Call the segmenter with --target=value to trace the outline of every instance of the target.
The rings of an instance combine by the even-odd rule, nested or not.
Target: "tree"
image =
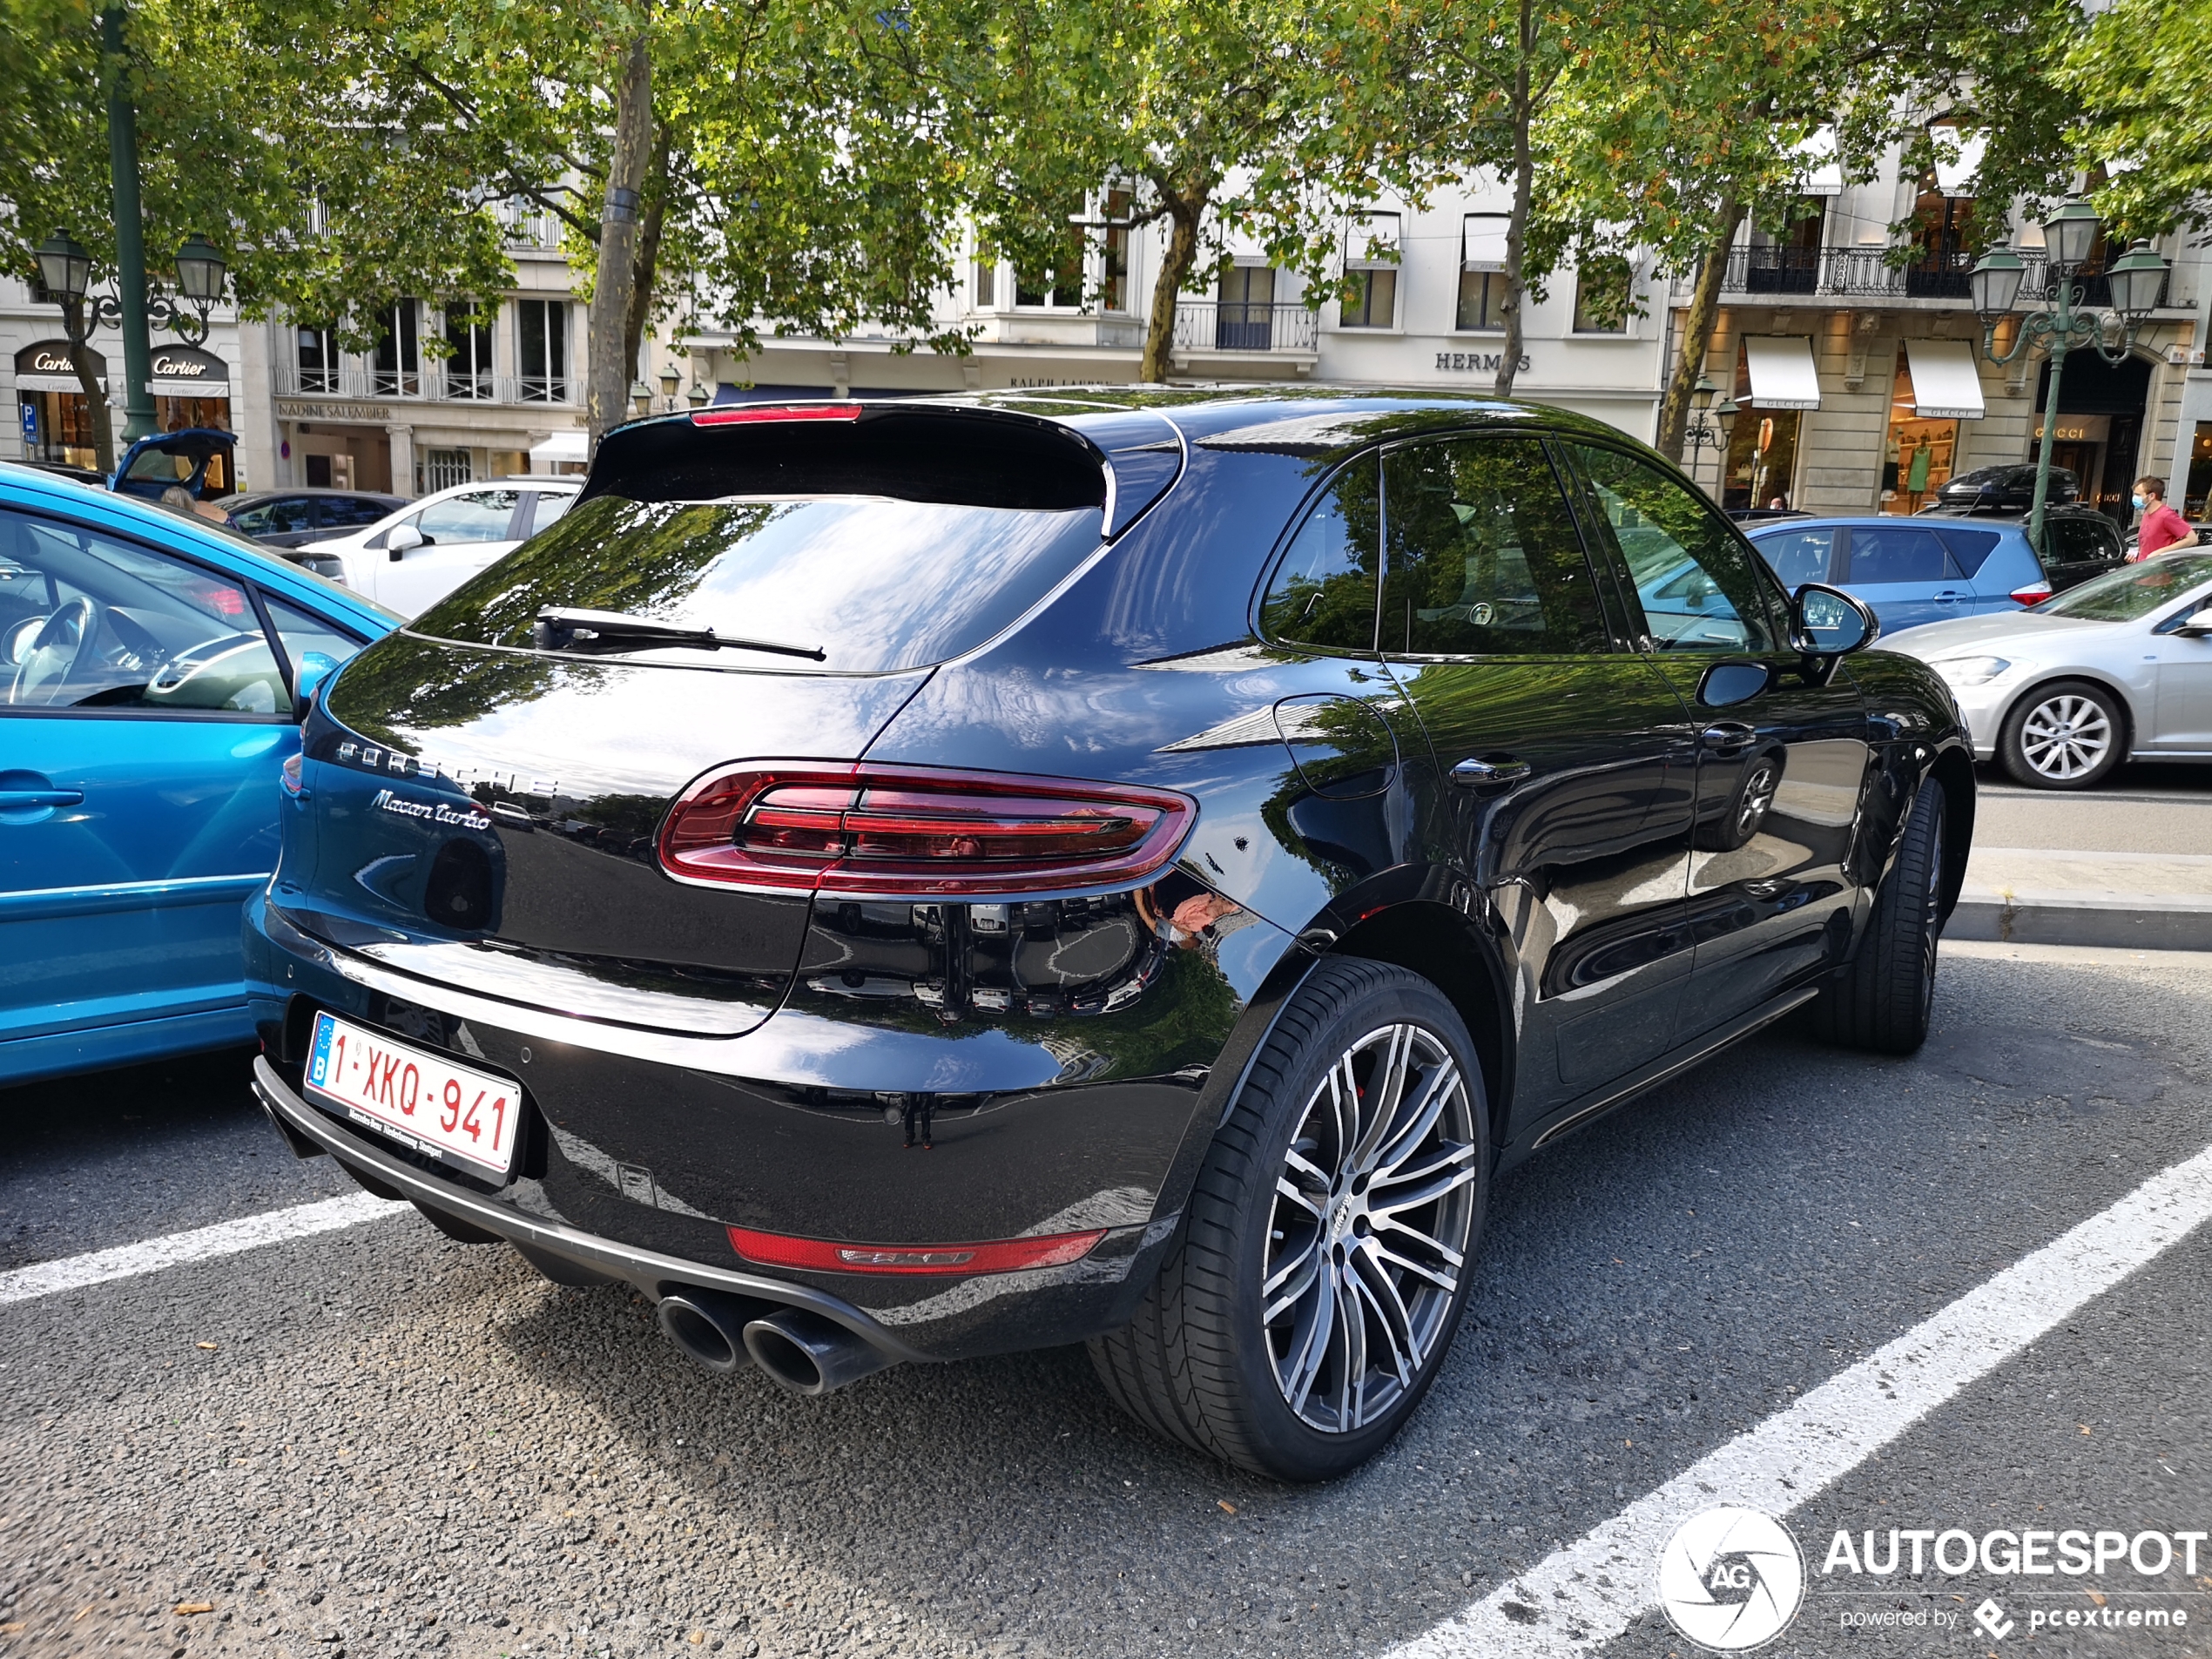
[[[1199,273],[1226,257],[1228,234],[1244,223],[1306,224],[1313,216],[1302,189],[1321,179],[1312,159],[1313,105],[1326,89],[1310,46],[1317,13],[1258,0],[1016,0],[966,15],[981,27],[974,66],[953,78],[974,91],[973,113],[965,119],[978,158],[972,188],[982,243],[1026,273],[1058,273],[1080,266],[1079,220],[1130,233],[1155,224],[1166,227],[1165,250],[1150,298],[1139,379],[1157,383],[1168,378],[1179,300]],[[1126,207],[1109,220],[1083,211],[1112,186],[1125,192]]]
[[[2117,0],[2074,39],[2052,78],[2078,117],[2069,132],[2081,161],[2101,177],[2092,198],[2101,217],[2145,237],[2179,226],[2199,230],[2212,223],[2212,110],[2192,93],[2207,14],[2200,0]]]

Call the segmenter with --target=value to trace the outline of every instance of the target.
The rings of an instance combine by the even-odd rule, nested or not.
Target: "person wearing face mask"
[[[2168,548],[2193,544],[2195,536],[2179,512],[2168,504],[2164,497],[2165,480],[2149,475],[2135,482],[2132,504],[2142,513],[2136,550],[2129,556],[2132,562],[2148,558]]]

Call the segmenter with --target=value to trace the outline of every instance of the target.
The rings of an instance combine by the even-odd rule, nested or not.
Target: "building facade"
[[[1703,352],[1704,375],[1739,406],[1732,420],[1712,420],[1685,457],[1701,482],[1729,508],[1784,504],[1820,513],[1912,513],[1956,472],[2035,459],[2049,367],[2032,352],[2001,366],[1991,361],[1969,295],[1968,273],[1984,242],[1979,219],[1999,212],[2029,270],[2020,305],[2040,304],[2046,281],[2040,227],[1973,196],[1975,145],[1967,140],[1957,165],[1915,179],[1892,167],[1872,182],[1846,185],[1834,170],[1812,178],[1796,220],[1783,235],[1741,235],[1723,274],[1721,314]],[[2069,354],[2060,377],[2052,461],[2076,473],[2084,499],[2128,524],[2132,481],[2147,472],[2168,476],[2177,502],[2187,489],[2193,514],[2212,484],[2212,377],[2203,368],[2204,253],[2177,236],[2158,248],[2173,265],[2164,299],[2117,367],[2083,349]],[[2080,278],[2088,306],[2110,304],[2101,272],[2125,247],[2101,241]],[[1671,293],[1674,329],[1685,327],[1691,283],[1684,278]],[[1993,348],[2001,356],[2017,341],[2017,320],[2000,324]]]
[[[546,216],[509,215],[516,287],[466,314],[402,298],[382,317],[380,340],[368,352],[340,350],[331,329],[287,322],[242,321],[227,307],[214,310],[204,347],[155,340],[148,382],[162,430],[206,424],[236,432],[240,489],[327,486],[414,495],[477,478],[582,469],[585,457],[583,427],[583,307],[576,302],[556,226]],[[57,307],[20,283],[0,279],[0,395],[17,410],[10,435],[0,438],[0,457],[94,464],[90,409],[69,358]],[[119,454],[121,421],[118,332],[105,327],[91,341],[107,386]]]

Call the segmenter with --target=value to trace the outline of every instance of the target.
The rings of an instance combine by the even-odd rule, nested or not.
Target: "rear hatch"
[[[813,410],[711,412],[610,434],[577,507],[506,559],[346,665],[304,733],[303,810],[290,811],[274,901],[309,933],[428,981],[594,1020],[698,1035],[738,1035],[772,1012],[798,965],[811,899],[806,892],[676,880],[664,870],[657,834],[672,804],[693,781],[744,759],[854,761],[937,666],[1012,627],[1100,548],[1109,497],[1106,455],[1064,427],[981,411],[862,408],[847,403],[826,418]]]

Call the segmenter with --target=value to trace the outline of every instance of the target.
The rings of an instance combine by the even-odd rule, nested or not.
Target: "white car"
[[[2212,759],[2212,550],[2163,554],[2094,578],[2024,611],[1966,617],[1912,628],[1882,640],[1882,647],[1919,658],[1946,681],[1967,723],[1977,759],[1999,760],[2013,778],[2033,787],[2083,790],[2101,781],[2124,759]]]
[[[512,476],[455,486],[432,493],[365,528],[309,543],[297,556],[299,562],[411,618],[562,516],[573,503],[583,481],[578,478]]]

